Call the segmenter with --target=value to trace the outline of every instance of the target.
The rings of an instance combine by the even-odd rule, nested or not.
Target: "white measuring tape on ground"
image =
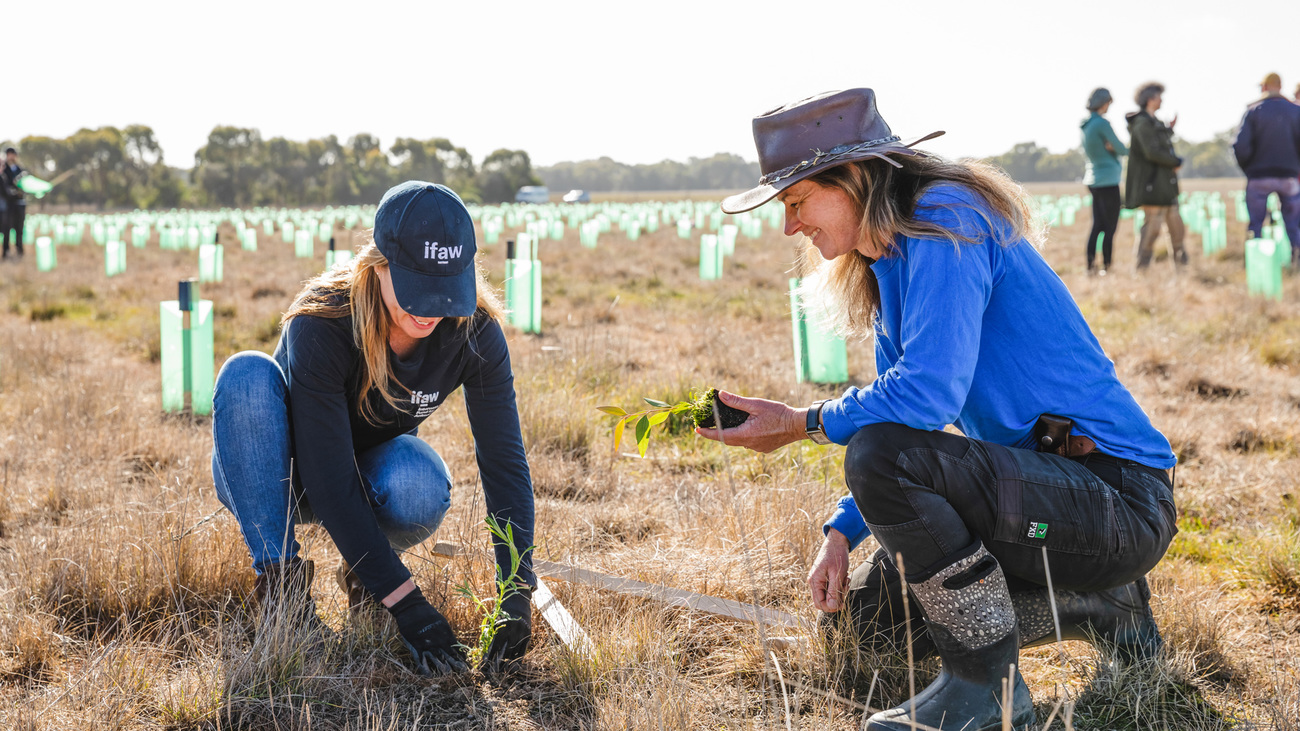
[[[539,577],[549,578],[654,600],[670,606],[686,608],[736,620],[776,628],[803,628],[806,622],[793,614],[726,599],[610,575],[570,565],[535,559],[533,569]],[[590,640],[569,613],[540,580],[532,600],[559,636],[573,649],[590,648]],[[451,557],[461,553],[460,546],[439,541],[433,548],[434,554]]]

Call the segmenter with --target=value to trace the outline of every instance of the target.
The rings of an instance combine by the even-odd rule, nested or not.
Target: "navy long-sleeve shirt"
[[[488,514],[513,524],[514,542],[521,553],[532,545],[534,522],[533,491],[521,435],[508,348],[500,325],[480,310],[465,329],[449,319],[441,323],[404,360],[388,351],[393,376],[411,392],[394,391],[402,410],[393,410],[373,388],[367,397],[381,423],[370,424],[356,409],[364,358],[353,342],[351,318],[295,317],[287,325],[273,355],[287,377],[295,463],[307,501],[349,565],[370,592],[384,598],[412,576],[391,547],[378,524],[355,462],[355,454],[414,430],[458,388],[463,388]],[[509,570],[509,549],[504,545],[495,545],[497,564]],[[529,553],[521,569],[520,580],[535,586]]]
[[[1271,95],[1249,105],[1243,118],[1233,146],[1234,154],[1240,167],[1248,178],[1284,178],[1300,176],[1300,107],[1279,95]]]
[[[921,194],[914,216],[973,239],[973,243],[954,244],[946,240],[895,238],[896,253],[871,265],[879,283],[880,303],[875,327],[877,379],[864,388],[849,387],[840,398],[826,403],[822,412],[826,437],[845,445],[860,428],[875,423],[897,423],[924,430],[939,430],[952,423],[968,437],[1016,448],[1033,449],[1031,430],[1042,413],[1074,419],[1074,433],[1092,438],[1101,452],[1165,470],[1176,463],[1169,444],[1122,383],[1066,287],[1033,245],[1023,240],[1004,247],[994,239],[995,216],[975,193],[962,186],[941,185]],[[852,496],[843,497],[825,528],[835,527],[855,546],[869,533]]]

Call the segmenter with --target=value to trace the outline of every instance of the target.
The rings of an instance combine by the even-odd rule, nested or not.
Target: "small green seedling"
[[[625,426],[634,420],[638,452],[643,458],[648,448],[650,428],[664,422],[673,414],[688,414],[695,426],[702,428],[715,428],[714,414],[716,409],[723,429],[733,428],[743,423],[750,416],[747,412],[725,405],[718,397],[718,389],[708,389],[692,400],[673,404],[649,398],[643,400],[653,408],[631,413],[617,406],[599,406],[598,410],[620,418],[614,427],[615,451],[619,448]]]
[[[485,520],[489,532],[509,549],[511,566],[508,574],[504,574],[502,567],[497,566],[496,595],[485,599],[480,598],[474,591],[468,580],[457,588],[457,592],[470,599],[482,614],[479,637],[476,646],[460,645],[472,665],[478,666],[482,663],[500,628],[513,618],[502,609],[503,602],[524,590],[526,586],[519,581],[519,570],[524,556],[535,548],[531,546],[520,552],[513,541],[513,525],[507,521],[503,527],[490,513]]]

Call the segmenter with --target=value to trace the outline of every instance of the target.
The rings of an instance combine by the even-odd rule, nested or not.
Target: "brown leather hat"
[[[877,111],[874,91],[865,87],[842,91],[828,92],[779,107],[754,118],[753,128],[762,176],[757,187],[724,200],[721,207],[725,213],[737,213],[754,209],[770,200],[784,189],[805,178],[844,163],[874,157],[889,160],[891,154],[913,155],[919,153],[911,147],[921,142],[945,134],[941,130],[905,142],[895,135]]]

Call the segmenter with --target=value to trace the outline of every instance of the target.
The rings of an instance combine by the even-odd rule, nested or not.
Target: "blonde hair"
[[[871,242],[877,250],[893,253],[895,236],[948,240],[955,245],[976,242],[971,237],[932,222],[919,220],[915,217],[918,199],[933,186],[948,183],[966,187],[984,201],[988,207],[969,206],[988,224],[996,242],[1004,246],[1026,239],[1037,245],[1042,235],[1032,228],[1033,218],[1022,188],[998,168],[978,161],[953,161],[926,153],[896,157],[897,167],[889,161],[873,159],[842,164],[808,179],[817,185],[843,190],[861,214],[859,234],[863,242]],[[824,260],[807,237],[800,245],[796,268],[797,275],[804,278],[797,292],[810,310],[822,314],[830,326],[845,337],[870,338],[880,300],[878,285],[869,259],[856,249],[829,262]]]
[[[377,268],[387,266],[388,262],[375,244],[371,232],[366,242],[352,259],[316,276],[307,282],[281,319],[282,329],[296,316],[306,315],[335,319],[351,316],[353,341],[362,355],[361,381],[355,409],[370,423],[377,425],[382,422],[367,398],[369,391],[374,388],[391,408],[401,410],[394,390],[410,391],[393,376],[389,362],[390,316],[384,303]],[[499,322],[504,319],[505,310],[494,289],[488,284],[482,267],[476,262],[474,267],[477,298],[477,313]],[[456,327],[468,330],[474,317],[450,318]]]

